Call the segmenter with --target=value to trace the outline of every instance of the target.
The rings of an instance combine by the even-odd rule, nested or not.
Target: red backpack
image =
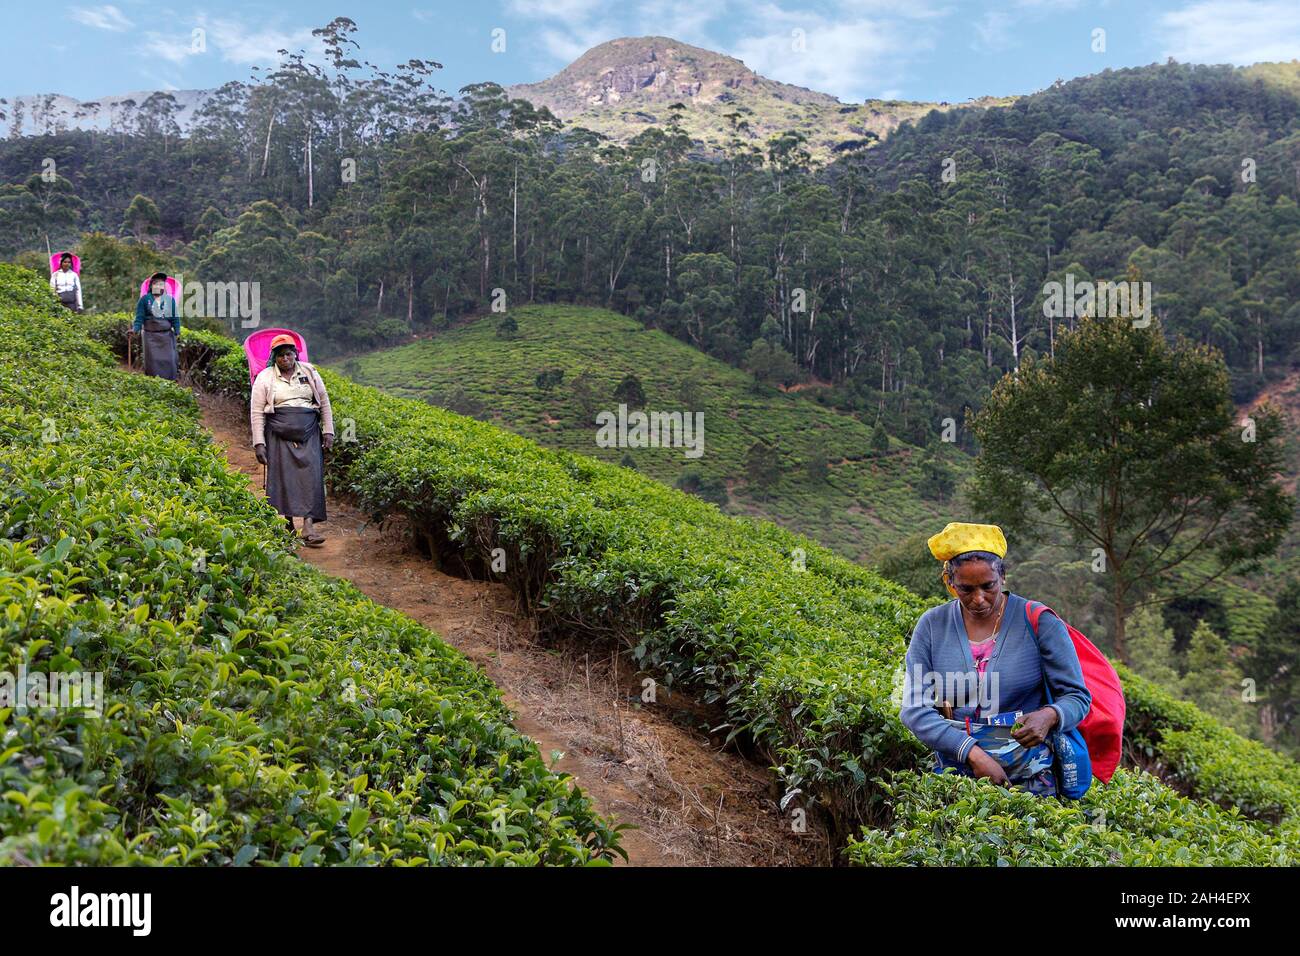
[[[1066,628],[1073,643],[1081,665],[1084,681],[1092,696],[1091,708],[1077,727],[1087,746],[1093,775],[1108,784],[1121,758],[1125,703],[1121,684],[1117,673],[1105,655],[1080,632],[1067,623]],[[1052,610],[1040,602],[1028,600],[1026,610],[1027,617],[1034,634],[1038,635],[1038,622],[1042,612]]]

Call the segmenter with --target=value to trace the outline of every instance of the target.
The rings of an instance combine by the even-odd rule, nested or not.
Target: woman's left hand
[[[1012,729],[1011,736],[1024,747],[1031,747],[1043,742],[1056,724],[1059,718],[1057,711],[1051,707],[1045,707],[1022,718],[1019,723],[1019,729]]]
[[[331,449],[334,442],[334,435],[330,434],[323,434],[322,441],[324,450],[328,451]]]

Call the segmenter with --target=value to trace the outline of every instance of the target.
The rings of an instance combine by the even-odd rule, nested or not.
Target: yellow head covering
[[[933,556],[943,562],[941,578],[950,571],[948,560],[958,555],[971,551],[987,551],[1004,558],[1007,550],[1006,539],[1001,529],[996,525],[950,522],[942,531],[929,538],[927,542]],[[944,584],[950,594],[956,598],[957,593],[945,577]]]

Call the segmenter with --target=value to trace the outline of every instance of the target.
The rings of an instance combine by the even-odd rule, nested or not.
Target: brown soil
[[[809,381],[792,384],[788,386],[778,386],[779,390],[789,393],[796,393],[815,388],[829,388],[833,387],[833,383],[829,381],[818,378],[814,376]]]
[[[1262,404],[1269,402],[1282,412],[1287,430],[1293,435],[1300,434],[1300,369],[1295,369],[1283,378],[1268,385],[1250,401],[1240,406],[1238,411],[1243,415],[1250,415]],[[1297,490],[1297,475],[1283,475],[1280,484],[1288,494],[1294,495]]]
[[[790,817],[780,815],[773,775],[765,767],[720,746],[701,721],[718,717],[679,692],[657,687],[655,703],[642,703],[643,678],[608,645],[594,646],[575,639],[546,647],[535,640],[530,622],[517,614],[513,597],[505,585],[448,576],[415,550],[403,522],[390,520],[378,528],[347,502],[330,495],[323,547],[300,547],[299,556],[328,573],[348,580],[374,601],[401,611],[433,630],[476,663],[497,684],[514,715],[517,728],[535,740],[549,764],[555,751],[563,753],[552,766],[571,775],[605,816],[638,828],[624,832],[622,842],[632,865],[809,865],[829,862],[828,839],[810,812],[806,833],[794,833]],[[234,468],[255,479],[250,484],[261,494],[261,470],[250,447],[245,405],[199,393],[203,422]]]

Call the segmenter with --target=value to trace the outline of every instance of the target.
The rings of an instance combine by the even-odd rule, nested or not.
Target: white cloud
[[[1055,15],[1078,9],[1086,0],[1004,0],[1003,4],[986,10],[972,25],[974,35],[969,45],[972,50],[984,53],[1002,52],[1021,45],[1016,35],[1016,28],[1027,23],[1038,23]]]
[[[286,30],[268,26],[253,27],[233,18],[208,18],[201,14],[192,25],[176,20],[172,32],[148,31],[143,44],[148,54],[174,64],[184,62],[188,57],[216,53],[223,61],[248,66],[256,64],[265,68],[277,66],[281,59],[279,49],[285,49],[292,53],[305,49],[309,60],[324,62],[323,47],[319,39],[312,36],[311,27]],[[206,52],[197,52],[192,49],[193,31],[197,26],[205,31]]]
[[[765,33],[743,37],[732,44],[729,52],[755,71],[771,78],[825,92],[849,101],[877,96],[884,87],[896,93],[908,62],[918,53],[934,46],[932,29],[883,17],[860,17],[854,20],[830,19],[816,13],[787,10],[770,1],[753,12],[747,23],[764,23],[769,26]],[[802,31],[803,50],[796,49],[796,31]]]
[[[90,8],[84,7],[75,7],[71,9],[70,14],[71,18],[82,24],[98,29],[114,32],[124,32],[133,26],[132,22],[114,5],[104,5],[97,7]]]
[[[664,36],[694,45],[708,47],[713,41],[708,32],[708,24],[718,18],[725,11],[723,6],[695,0],[647,0],[638,10],[637,34]]]
[[[602,0],[510,0],[506,5],[507,12],[521,16],[532,18],[570,19],[584,16],[602,7]]]
[[[1006,50],[1016,45],[1011,30],[1013,23],[1011,15],[1004,11],[996,10],[989,10],[974,24],[975,38],[970,44],[972,49],[984,52],[998,52]]]
[[[603,16],[592,17],[603,12],[603,0],[507,0],[505,11],[524,18],[551,21],[545,25],[529,29],[527,35],[528,45],[541,50],[547,67],[565,67],[591,48],[605,41],[627,35],[627,31],[618,27],[612,20]],[[520,29],[507,33],[508,48],[518,49]]]
[[[588,28],[584,27],[567,31],[549,28],[544,28],[535,34],[537,42],[550,57],[566,66],[594,46],[623,35],[616,30],[601,26]]]
[[[1300,5],[1274,0],[1201,0],[1160,16],[1158,23],[1163,32],[1164,54],[1183,62],[1247,64],[1264,61],[1292,60],[1300,56]]]
[[[141,106],[152,92],[158,91],[167,92],[178,92],[181,88],[165,77],[161,78],[158,73],[144,67],[136,66],[133,72],[144,81],[144,88],[139,91],[132,97],[135,101],[137,106]],[[171,71],[167,72],[171,75]]]
[[[938,16],[951,12],[949,5],[945,3],[936,3],[931,0],[839,0],[837,12],[842,15],[861,14],[882,15],[905,18],[922,19]]]

